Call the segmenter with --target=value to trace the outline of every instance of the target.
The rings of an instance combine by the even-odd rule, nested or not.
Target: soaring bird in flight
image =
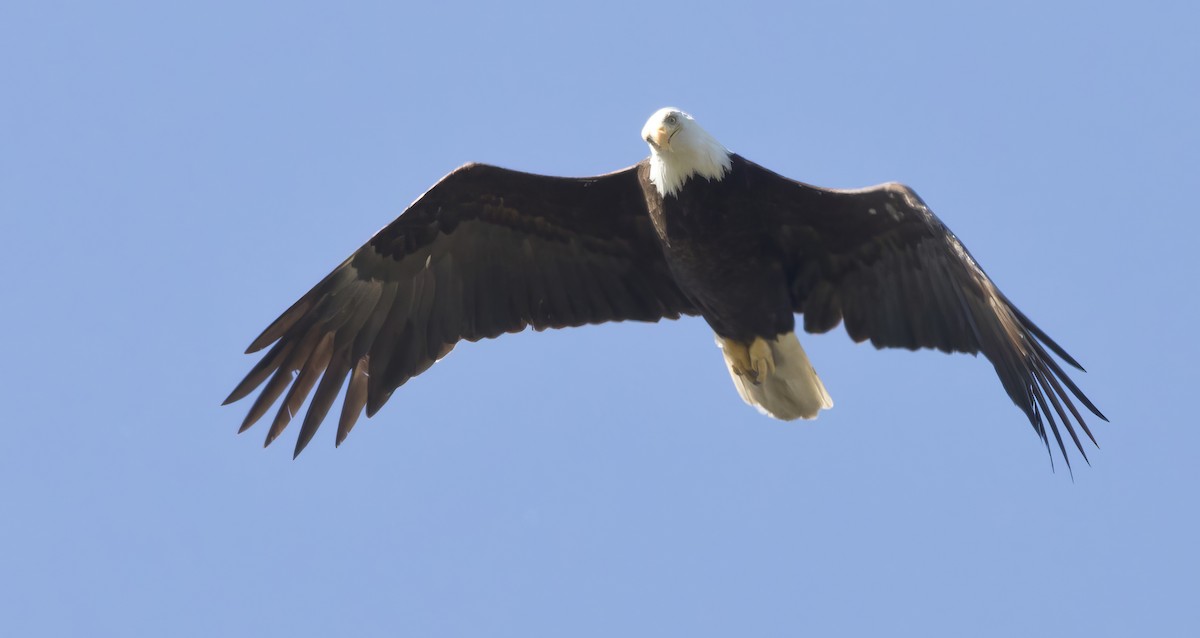
[[[993,364],[1003,387],[1050,450],[1049,429],[1069,466],[1062,428],[1087,460],[1077,427],[1096,443],[1075,401],[1105,419],[1046,349],[1077,369],[1080,365],[1004,296],[953,234],[909,187],[893,182],[859,190],[829,190],[788,179],[727,150],[686,112],[667,107],[654,113],[640,131],[651,155],[630,167],[600,176],[571,178],[536,175],[483,164],[468,164],[448,174],[291,306],[248,346],[248,354],[272,346],[225,401],[240,401],[266,382],[241,426],[244,432],[285,395],[266,436],[267,445],[279,436],[316,386],[295,447],[296,456],[307,445],[349,378],[338,424],[337,445],[343,441],[361,414],[374,415],[403,383],[428,369],[458,344],[515,332],[627,320],[651,322],[697,314],[711,326],[736,389],[745,402],[778,419],[814,418],[834,404],[795,335],[797,313],[803,316],[803,331],[822,334],[843,322],[850,337],[877,346],[982,354]]]

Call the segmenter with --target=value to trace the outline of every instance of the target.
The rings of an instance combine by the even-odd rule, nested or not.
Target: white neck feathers
[[[650,179],[661,196],[676,195],[682,187],[693,175],[712,180],[721,180],[730,169],[731,162],[730,152],[708,133],[695,124],[694,120],[688,120],[685,127],[671,141],[669,148],[659,149],[651,148],[650,165]]]

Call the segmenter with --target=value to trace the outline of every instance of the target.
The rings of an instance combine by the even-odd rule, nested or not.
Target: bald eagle
[[[248,354],[272,346],[224,402],[242,400],[266,382],[242,424],[241,432],[256,422],[287,391],[266,436],[266,445],[279,436],[316,386],[295,447],[296,456],[307,445],[346,384],[336,439],[339,446],[364,410],[373,417],[396,389],[446,355],[456,344],[534,328],[540,330],[626,320],[653,322],[699,315],[711,326],[736,389],[744,402],[777,419],[810,419],[834,404],[795,335],[795,314],[802,314],[804,332],[823,333],[843,322],[851,338],[877,346],[983,354],[994,366],[1003,387],[1051,451],[1046,424],[1069,467],[1060,422],[1086,460],[1076,425],[1096,443],[1072,396],[1098,417],[1105,418],[1046,350],[1080,370],[1079,364],[1004,297],[954,235],[909,187],[894,182],[860,190],[824,189],[788,179],[727,150],[686,112],[667,107],[654,113],[641,131],[651,155],[634,166],[595,177],[569,178],[529,174],[483,164],[468,164],[448,174],[291,306],[249,345]]]

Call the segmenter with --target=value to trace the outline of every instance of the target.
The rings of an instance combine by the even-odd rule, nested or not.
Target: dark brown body
[[[718,335],[748,343],[756,337],[771,338],[794,330],[794,306],[784,268],[765,210],[756,205],[752,182],[754,175],[743,158],[733,154],[730,171],[719,181],[694,176],[674,195],[661,196],[649,178],[649,162],[641,163],[638,172],[649,213],[662,244],[668,266],[681,290],[696,306]]]

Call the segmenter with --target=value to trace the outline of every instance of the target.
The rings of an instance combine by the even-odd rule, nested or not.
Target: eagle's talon
[[[776,367],[770,345],[766,340],[760,337],[756,337],[749,347],[747,352],[751,363],[751,367],[754,373],[752,379],[755,384],[759,384],[763,381],[771,374],[775,373]]]

